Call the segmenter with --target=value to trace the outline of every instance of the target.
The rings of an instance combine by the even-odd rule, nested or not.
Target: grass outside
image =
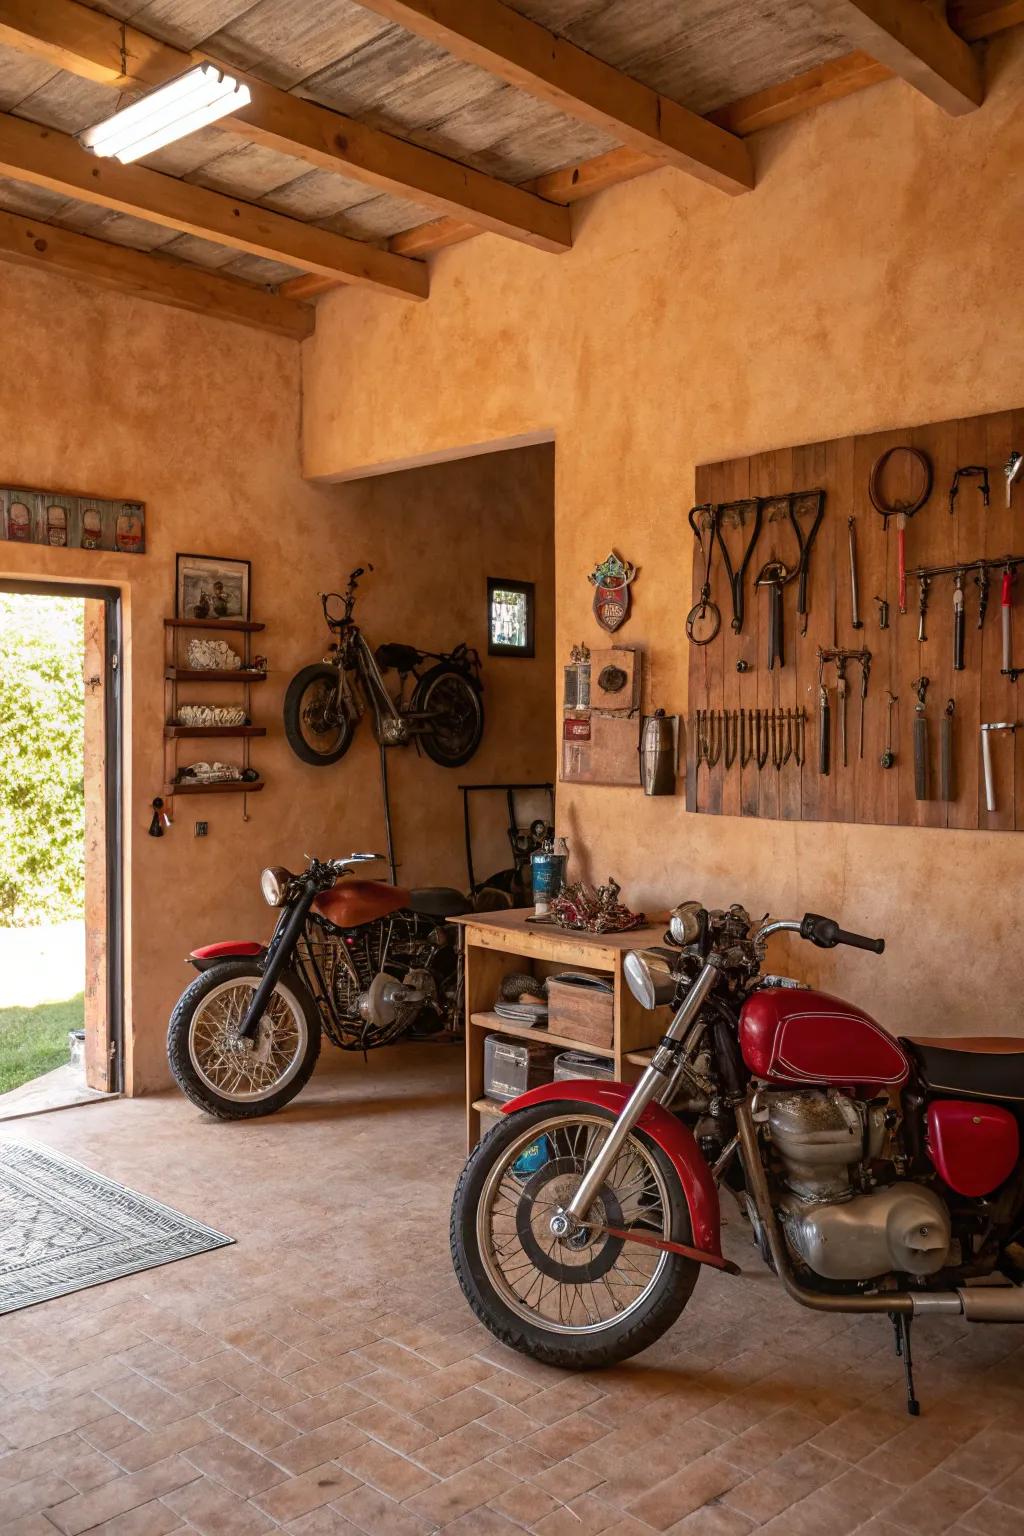
[[[68,1034],[70,1030],[83,1028],[84,994],[80,993],[71,999],[30,1007],[10,1007],[0,1010],[0,1093],[9,1091],[69,1061]]]

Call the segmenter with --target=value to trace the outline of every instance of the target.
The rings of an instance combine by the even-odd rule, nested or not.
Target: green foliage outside
[[[82,914],[84,894],[84,774],[83,751],[84,707],[84,604],[80,599],[0,593],[0,926],[7,927],[56,922]]]
[[[84,997],[81,993],[70,1000],[27,1008],[13,1007],[0,1010],[0,1093],[4,1093],[66,1063],[69,1058],[68,1031],[83,1028]]]

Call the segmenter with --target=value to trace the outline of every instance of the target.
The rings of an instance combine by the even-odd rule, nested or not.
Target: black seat
[[[903,1039],[901,1043],[915,1059],[925,1082],[931,1090],[972,1097],[1006,1100],[1024,1100],[1024,1037],[982,1037]]]
[[[444,887],[412,889],[410,895],[410,905],[413,911],[429,916],[438,917],[452,917],[461,915],[471,910],[471,903],[462,893],[452,888]]]

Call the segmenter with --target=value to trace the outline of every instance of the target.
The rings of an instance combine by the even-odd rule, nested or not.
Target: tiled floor
[[[249,1125],[215,1125],[174,1096],[78,1108],[5,1125],[2,1132],[41,1140],[238,1237],[231,1247],[0,1319],[0,1531],[25,1536],[102,1532],[141,1536],[195,1530],[207,1536],[252,1536],[281,1527],[295,1536],[423,1536],[439,1528],[472,1536],[645,1536],[744,1536],[754,1528],[780,1536],[930,1536],[941,1531],[1017,1536],[1024,1530],[1024,1331],[932,1322],[916,1328],[921,1420],[906,1417],[887,1321],[815,1317],[789,1302],[749,1248],[734,1214],[726,1235],[746,1274],[738,1280],[706,1271],[676,1329],[644,1357],[613,1372],[578,1377],[545,1369],[498,1346],[466,1310],[446,1254],[448,1199],[461,1159],[461,1059],[449,1047],[423,1046],[339,1063],[282,1115]]]

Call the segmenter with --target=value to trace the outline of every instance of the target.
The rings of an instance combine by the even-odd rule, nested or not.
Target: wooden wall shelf
[[[205,727],[171,724],[164,727],[164,738],[170,740],[188,738],[243,738],[262,737],[267,734],[267,728],[260,726],[219,726]]]
[[[263,631],[266,626],[260,622],[236,619],[190,619],[164,618],[165,629],[193,629],[226,632],[251,633]]]
[[[164,786],[163,795],[167,796],[229,793],[256,793],[263,790],[264,784],[263,780],[249,781],[239,781],[232,780],[212,783],[171,783]]]
[[[182,668],[169,664],[165,669],[165,678],[170,681],[194,683],[213,682],[239,682],[250,683],[266,681],[268,673],[251,669],[204,669],[198,670]]]
[[[467,1142],[471,1151],[481,1134],[480,1116],[499,1113],[501,1106],[484,1093],[484,1042],[489,1032],[604,1057],[611,1062],[614,1079],[635,1081],[642,1067],[636,1054],[657,1044],[666,1029],[671,1010],[664,1008],[649,1012],[640,1007],[627,988],[621,967],[627,951],[663,942],[664,922],[622,934],[592,935],[564,931],[553,926],[528,924],[532,908],[473,915],[454,920],[464,928],[466,1020],[466,1094]],[[614,992],[613,1041],[611,1047],[597,1047],[591,1043],[505,1020],[492,1011],[502,977],[517,972],[543,977],[564,970],[611,974]]]

